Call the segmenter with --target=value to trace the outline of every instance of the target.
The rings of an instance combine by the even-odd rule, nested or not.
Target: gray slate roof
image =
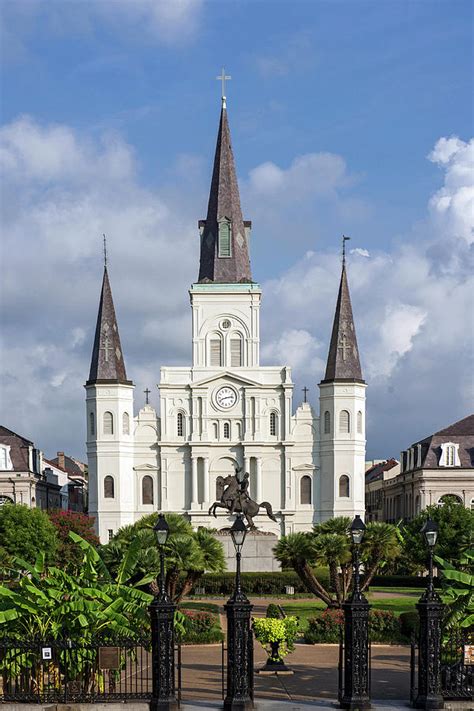
[[[10,457],[12,462],[13,470],[24,472],[29,471],[29,446],[34,447],[34,443],[3,426],[0,426],[0,444],[10,445]]]
[[[439,467],[439,463],[441,452],[441,445],[447,442],[451,442],[459,444],[458,450],[461,467],[469,468],[474,467],[474,413],[433,434],[411,445],[414,449],[418,444],[421,445],[421,468],[439,468],[444,470],[446,467]]]
[[[248,245],[241,207],[226,107],[221,112],[207,214],[206,220],[199,223],[202,228],[200,258],[199,282],[234,283],[247,283],[252,282]],[[231,221],[231,257],[218,257],[218,223],[223,217]]]
[[[345,261],[343,261],[343,265],[330,345],[324,382],[339,381],[355,381],[364,382],[362,375],[351,303],[346,270]]]
[[[99,307],[89,378],[86,384],[89,385],[98,382],[108,382],[130,384],[127,378],[114,306],[107,268],[105,266]]]

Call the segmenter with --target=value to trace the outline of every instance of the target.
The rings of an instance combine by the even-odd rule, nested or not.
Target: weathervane
[[[222,108],[226,108],[226,80],[231,80],[231,76],[225,74],[225,70],[223,67],[221,75],[217,76],[215,80],[220,80],[222,83],[222,91],[221,95],[222,103]]]
[[[103,237],[103,244],[104,262],[104,266],[106,269],[107,265],[107,249],[106,236],[104,232]]]
[[[345,249],[345,245],[346,241],[351,239],[350,237],[343,235],[342,236],[342,258],[343,266],[345,263],[345,253],[346,255]]]

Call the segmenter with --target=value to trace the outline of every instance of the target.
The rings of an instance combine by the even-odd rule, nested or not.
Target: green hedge
[[[288,571],[267,573],[247,572],[242,573],[242,587],[246,594],[263,595],[268,594],[285,595],[285,586],[293,586],[296,593],[305,593],[310,594],[296,573]],[[205,574],[200,578],[195,587],[204,587],[206,595],[229,595],[234,591],[235,579],[235,574],[230,572],[219,574]],[[318,569],[315,574],[324,587],[329,585],[327,569]],[[194,587],[190,594],[195,594]]]
[[[392,576],[375,575],[371,583],[371,587],[382,587],[395,588],[404,587],[423,588],[426,586],[427,580],[425,577],[408,575],[390,575]],[[439,580],[435,577],[434,581],[435,587],[440,587]]]
[[[409,611],[400,614],[399,619],[401,632],[403,636],[409,639],[411,638],[413,634],[417,633],[419,629],[419,616],[418,611]]]
[[[340,609],[335,610],[327,609],[315,617],[310,619],[305,635],[305,641],[312,644],[323,643],[337,643],[341,640],[341,635],[344,623],[344,612]],[[398,618],[391,612],[371,609],[369,613],[369,633],[371,641],[383,643],[397,643],[402,641],[401,626]]]

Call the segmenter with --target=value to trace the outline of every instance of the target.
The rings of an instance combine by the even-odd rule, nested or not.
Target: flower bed
[[[305,641],[308,643],[338,643],[344,622],[344,612],[340,609],[335,610],[327,609],[319,615],[310,619],[308,624],[308,628],[305,633]],[[369,633],[371,641],[382,643],[397,643],[406,641],[401,634],[400,621],[391,611],[370,610],[369,615]]]
[[[218,615],[208,612],[198,610],[186,609],[181,609],[184,632],[179,635],[179,640],[183,644],[206,644],[220,642],[224,636],[221,629]]]

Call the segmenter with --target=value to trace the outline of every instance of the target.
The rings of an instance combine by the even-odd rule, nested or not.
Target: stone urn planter
[[[293,670],[285,664],[284,657],[294,650],[294,642],[297,634],[298,622],[296,617],[286,617],[282,619],[266,618],[254,618],[253,623],[253,628],[255,636],[267,653],[268,657],[264,666],[258,670],[258,674],[267,675],[278,674],[287,675],[294,674]]]

